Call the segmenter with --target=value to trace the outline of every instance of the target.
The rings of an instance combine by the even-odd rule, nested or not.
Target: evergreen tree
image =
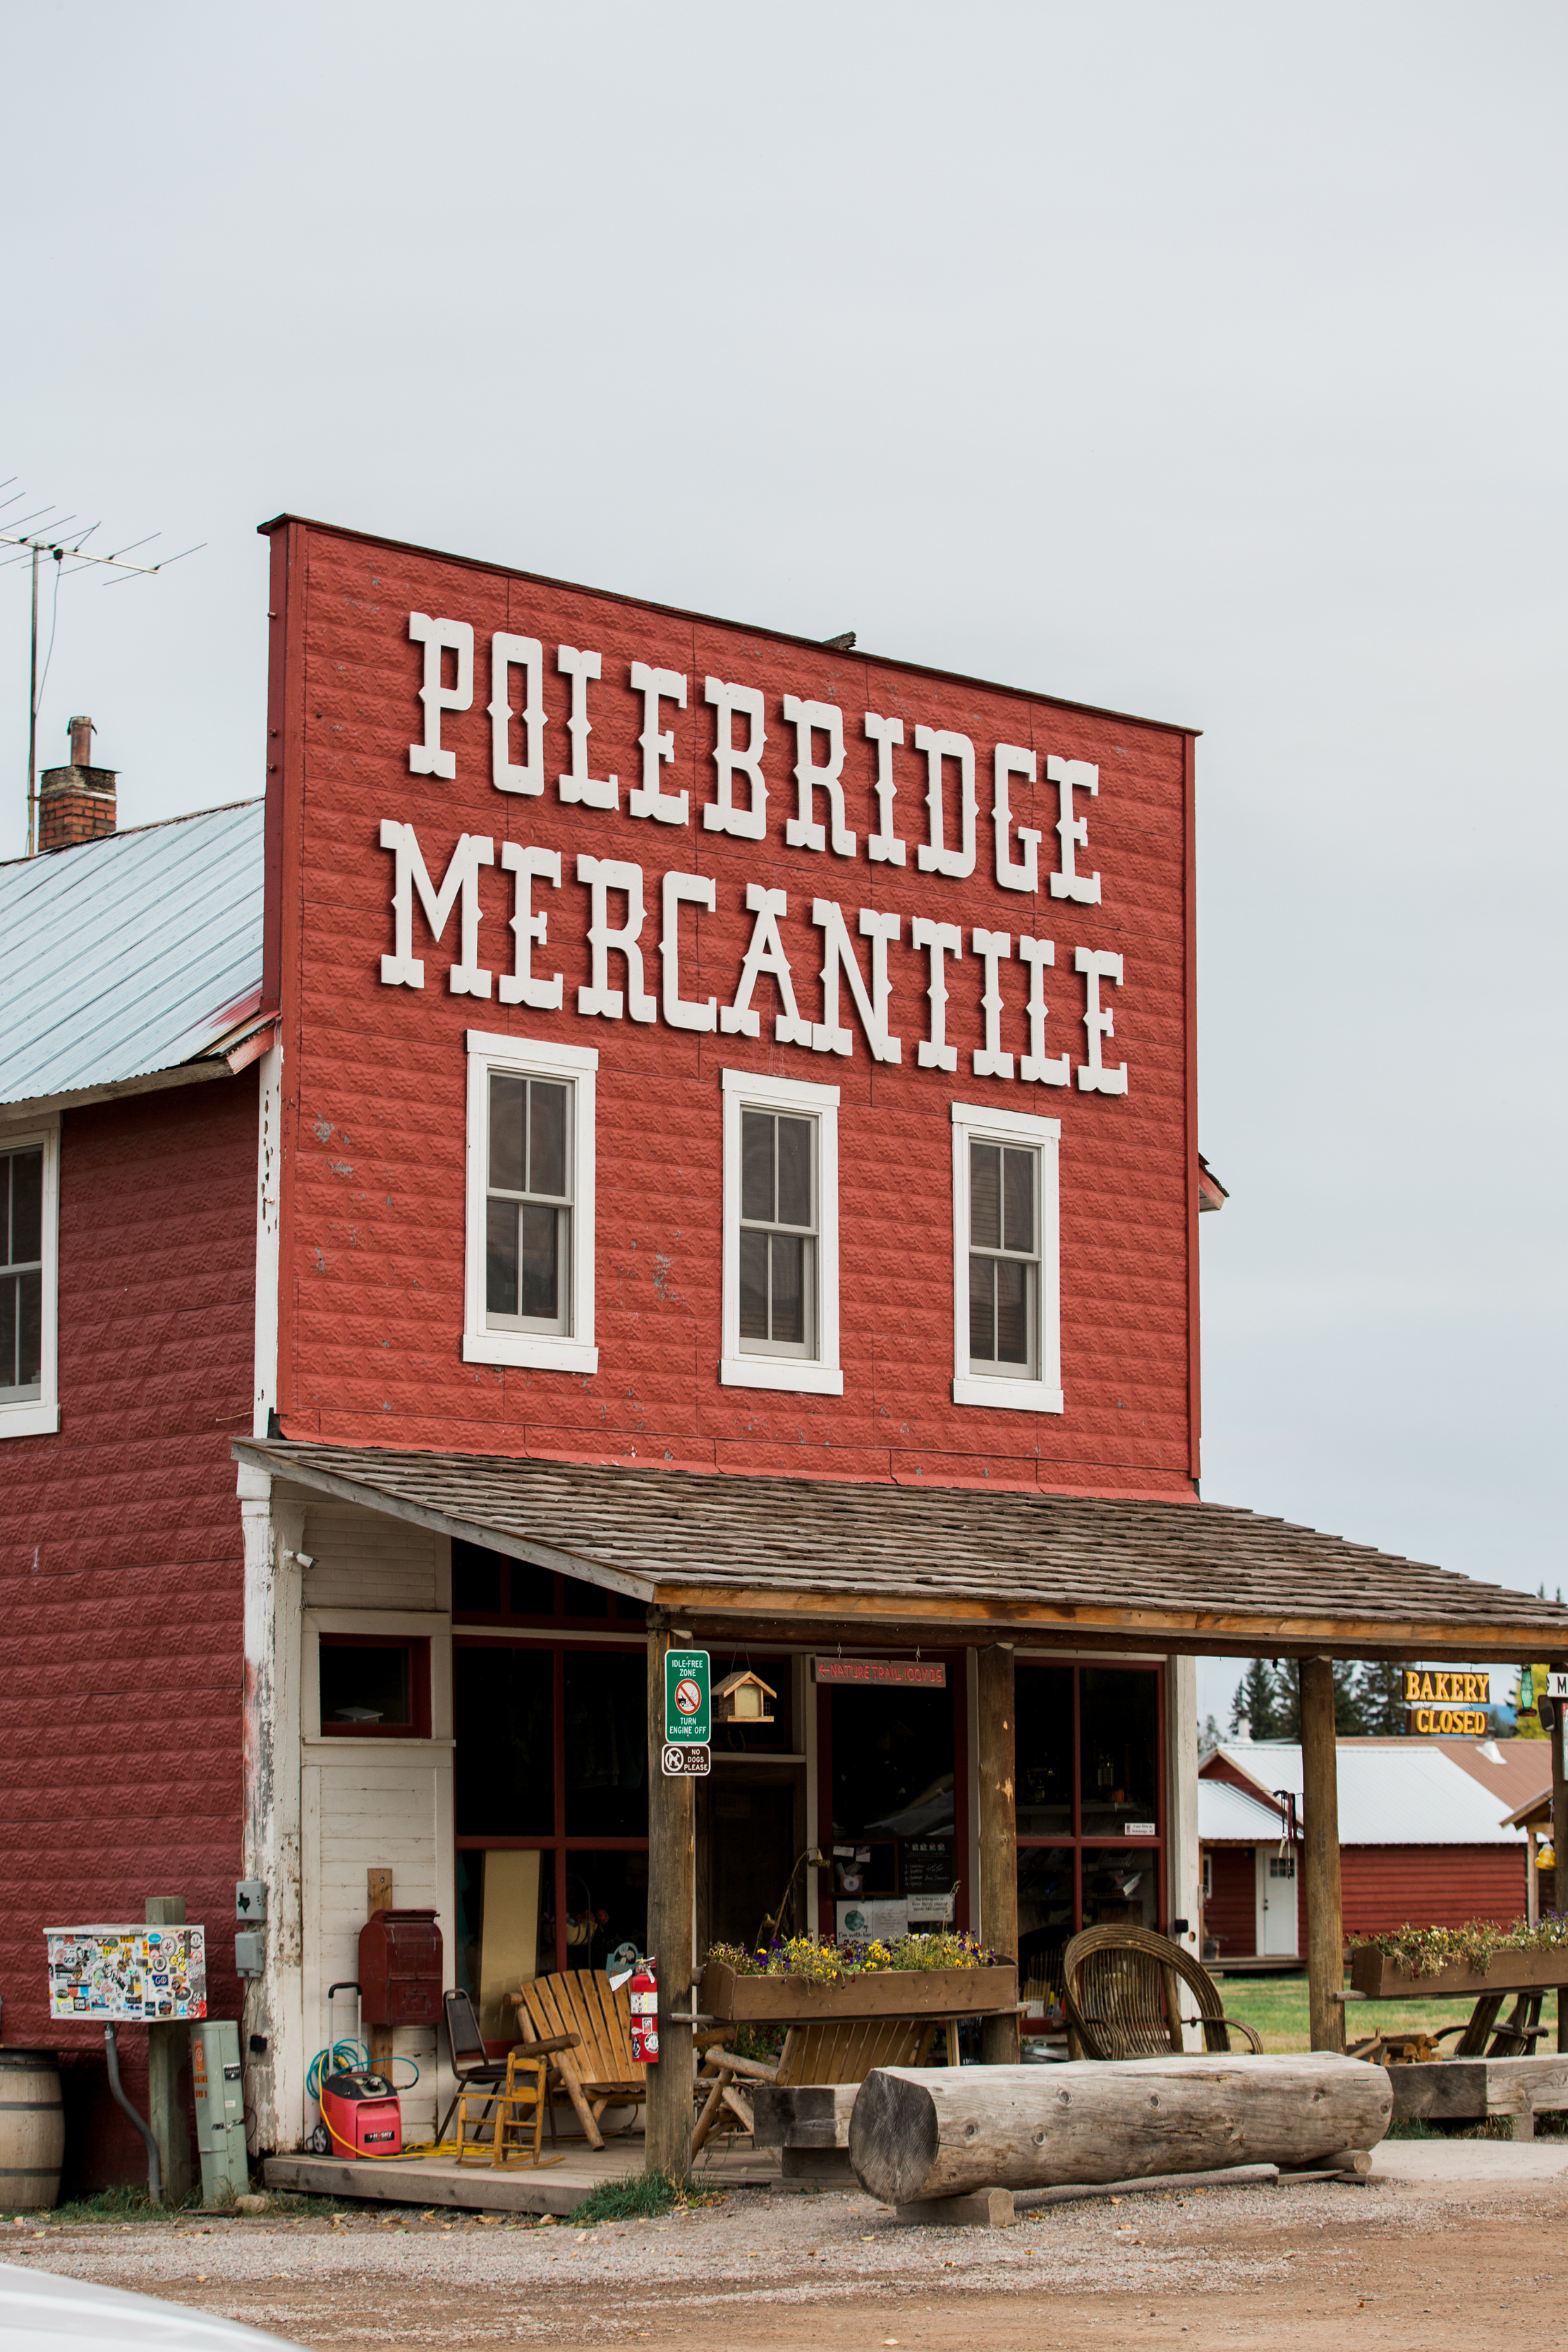
[[[1361,1686],[1361,1670],[1355,1662],[1337,1659],[1332,1662],[1336,1738],[1362,1737],[1367,1728]]]
[[[1379,1662],[1363,1666],[1358,1689],[1364,1734],[1378,1737],[1405,1736],[1408,1729],[1408,1718],[1404,1699],[1405,1667]]]
[[[1284,1740],[1299,1742],[1301,1738],[1300,1677],[1298,1663],[1292,1659],[1281,1663],[1275,1670],[1276,1716],[1278,1728],[1274,1736]]]
[[[1230,1726],[1233,1734],[1239,1731],[1244,1722],[1247,1727],[1246,1736],[1257,1741],[1281,1738],[1275,1676],[1267,1661],[1253,1658],[1233,1697]]]

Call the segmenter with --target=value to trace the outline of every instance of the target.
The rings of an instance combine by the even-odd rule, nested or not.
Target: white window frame
[[[468,1069],[464,1361],[584,1374],[597,1373],[600,1360],[594,1341],[595,1157],[597,1051],[471,1030],[466,1033]],[[571,1155],[575,1189],[570,1219],[571,1244],[569,1270],[570,1332],[561,1335],[489,1328],[486,1324],[486,1257],[489,1080],[491,1074],[572,1080]]]
[[[723,1386],[841,1396],[844,1385],[839,1360],[838,1171],[837,1128],[840,1088],[727,1068],[722,1071],[723,1129],[722,1334],[719,1378]],[[812,1322],[818,1347],[813,1359],[742,1352],[739,1328],[739,1259],[742,1113],[747,1108],[813,1116],[817,1126],[817,1186],[816,1295]]]
[[[954,1404],[1061,1414],[1066,1409],[1061,1383],[1059,1167],[1061,1120],[956,1102],[951,1107],[953,1135],[954,1282],[954,1372],[952,1393]],[[971,1141],[1029,1146],[1039,1153],[1039,1278],[1032,1353],[1040,1375],[1035,1379],[976,1374],[970,1370],[968,1280],[970,1214],[969,1148]]]
[[[42,1244],[40,1392],[37,1398],[0,1400],[0,1438],[57,1433],[59,1427],[57,1355],[57,1293],[59,1172],[59,1127],[57,1119],[12,1129],[0,1125],[0,1153],[42,1148]]]

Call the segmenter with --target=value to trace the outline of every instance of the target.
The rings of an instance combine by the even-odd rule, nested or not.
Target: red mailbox
[[[382,1909],[373,1914],[360,1932],[358,1966],[364,2022],[380,2026],[434,2025],[440,2014],[443,1988],[443,1941],[435,1909]]]

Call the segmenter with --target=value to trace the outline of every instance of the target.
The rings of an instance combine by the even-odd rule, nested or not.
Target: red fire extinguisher
[[[657,2063],[660,2054],[657,2015],[658,2000],[654,1959],[642,1959],[631,1977],[629,1989],[632,2050],[635,2061],[647,2063]]]

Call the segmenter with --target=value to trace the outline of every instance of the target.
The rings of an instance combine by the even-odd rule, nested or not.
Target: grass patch
[[[194,2187],[182,2206],[152,2203],[145,2187],[121,2185],[47,2209],[4,2209],[2,2219],[32,2219],[39,2224],[60,2223],[121,2222],[149,2223],[176,2221],[200,2207],[200,2189]]]
[[[1223,1974],[1218,1986],[1227,2012],[1256,2027],[1268,2053],[1302,2053],[1311,2048],[1306,1975],[1304,1971],[1249,1977],[1242,1974]],[[1372,2033],[1424,2031],[1432,2034],[1445,2025],[1467,2022],[1474,2003],[1469,1996],[1404,2000],[1360,2000],[1345,2004],[1346,2039],[1354,2040]],[[1544,2055],[1545,2043],[1536,2045]],[[1452,2053],[1452,2041],[1444,2046]]]
[[[691,2179],[681,2179],[671,2174],[644,2172],[600,2182],[568,2218],[580,2224],[661,2218],[682,2207],[693,2207],[718,2201]]]

